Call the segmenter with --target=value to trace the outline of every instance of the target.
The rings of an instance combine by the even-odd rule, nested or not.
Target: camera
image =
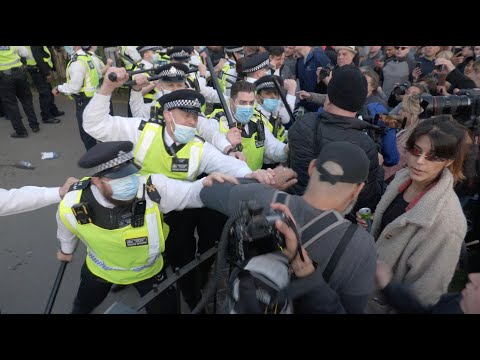
[[[393,88],[392,93],[392,94],[396,96],[400,96],[405,95],[406,90],[409,88],[410,84],[408,83],[404,83],[397,85]]]
[[[329,76],[331,72],[334,68],[334,65],[330,64],[326,65],[328,66],[322,67],[322,68],[319,73],[319,76],[321,80],[322,80]]]
[[[433,96],[426,94],[421,94],[421,105],[424,110],[421,116],[423,118],[427,118],[431,116],[443,114],[449,114],[456,117],[457,120],[467,127],[472,127],[473,123],[471,123],[473,118],[480,116],[480,89],[463,89],[458,92],[457,95],[447,96]]]
[[[247,260],[255,256],[284,249],[285,245],[285,239],[275,226],[276,219],[291,225],[291,220],[281,212],[274,210],[270,210],[264,213],[264,208],[257,204],[255,200],[251,200],[246,202],[241,203],[241,215],[235,222],[230,231],[230,235],[232,239],[229,251],[229,255],[234,262]]]

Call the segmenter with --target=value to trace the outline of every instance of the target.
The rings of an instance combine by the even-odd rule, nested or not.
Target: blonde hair
[[[420,104],[420,94],[415,94],[413,95],[405,95],[402,101],[402,110],[411,114],[411,119],[410,124],[403,134],[402,136],[402,140],[398,141],[400,146],[405,146],[406,141],[416,128],[420,121],[419,116],[423,111],[423,109]]]
[[[446,50],[445,51],[441,51],[437,54],[436,58],[444,58],[448,60],[450,60],[453,56],[454,55],[452,51]]]

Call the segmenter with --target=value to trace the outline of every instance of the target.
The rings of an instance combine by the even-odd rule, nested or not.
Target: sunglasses
[[[407,47],[401,46],[395,46],[396,51],[397,50],[399,49],[403,50],[407,49]]]
[[[413,148],[409,148],[405,147],[405,150],[410,154],[413,156],[418,157],[422,156],[426,159],[425,160],[433,162],[443,162],[447,160],[448,159],[441,158],[431,153],[423,154],[422,155],[422,151],[418,148],[414,147]]]

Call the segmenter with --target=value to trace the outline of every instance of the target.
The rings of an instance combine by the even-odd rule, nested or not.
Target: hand
[[[297,177],[297,173],[291,169],[289,168],[284,167],[280,165],[274,169],[273,168],[274,174],[275,183],[274,187],[279,190],[285,190],[292,186],[298,182]]]
[[[60,92],[57,87],[55,87],[52,89],[52,93],[54,96],[58,96],[60,93]]]
[[[146,87],[152,84],[149,81],[147,76],[139,74],[135,76],[135,81],[136,85],[133,85],[132,88],[138,91],[145,87]],[[156,86],[155,83],[154,86]]]
[[[476,273],[470,273],[469,276],[470,281],[461,293],[462,294],[462,298],[460,302],[460,306],[462,310],[465,314],[480,314],[480,288],[478,284],[472,279],[475,279],[478,283],[478,277],[480,274]]]
[[[463,62],[464,61],[464,57],[460,54],[463,54],[460,52],[457,54],[452,56],[450,60],[454,66],[455,66]]]
[[[214,71],[217,75],[220,72],[224,65],[227,60],[225,58],[221,58],[217,65],[214,67]]]
[[[393,275],[390,267],[385,263],[380,260],[377,260],[377,265],[375,277],[376,283],[378,288],[382,290],[383,289],[389,284],[392,279]]]
[[[441,65],[443,65],[443,71],[437,72],[439,73],[443,73],[447,74],[449,73],[455,69],[455,66],[452,61],[449,60],[444,58],[440,58],[435,60],[435,64],[436,66]]]
[[[328,85],[333,75],[333,71],[330,71],[330,74],[326,77],[323,79],[322,78],[322,82],[326,85]]]
[[[358,211],[356,213],[356,219],[358,224],[366,229],[368,228],[368,224],[367,224],[366,220],[362,219]],[[372,219],[373,221],[373,216]]]
[[[243,153],[243,152],[236,151],[229,153],[229,156],[232,156],[242,161],[246,162],[246,157]]]
[[[274,174],[275,174],[273,170],[272,169],[262,170],[264,169],[259,169],[245,176],[247,178],[252,178],[263,184],[270,185],[275,185]]]
[[[300,100],[304,100],[309,99],[313,96],[308,92],[303,90],[301,90],[297,92],[297,94]]]
[[[420,77],[420,76],[422,73],[419,67],[416,67],[412,72],[412,78],[414,82],[417,82]]]
[[[375,69],[382,69],[384,65],[384,62],[380,61],[379,59],[375,59],[374,61],[375,67]]]
[[[46,77],[46,81],[49,83],[51,83],[53,79],[53,76],[51,72],[49,72],[49,73]]]
[[[295,95],[295,93],[297,85],[296,81],[292,79],[285,79],[284,82],[284,87],[288,94],[293,95]]]
[[[213,185],[215,181],[220,183],[224,183],[226,181],[233,184],[239,184],[238,179],[233,176],[217,172],[214,172],[203,179],[202,184],[205,186],[209,187]]]
[[[230,142],[233,147],[234,147],[237,145],[242,143],[241,130],[235,127],[230,129],[229,129],[226,135],[227,140]]]
[[[107,59],[107,64],[105,64],[109,67],[111,67],[113,63],[113,60],[110,58]]]
[[[382,154],[378,153],[378,159],[379,165],[383,165],[384,161],[384,158]]]
[[[200,63],[199,65],[198,63],[198,70],[201,76],[205,77],[206,75],[207,68],[206,67],[204,64]]]
[[[56,256],[57,254],[57,260],[64,262],[71,262],[73,257],[73,254],[65,254],[58,250]]]
[[[301,277],[307,276],[314,272],[315,268],[307,252],[303,247],[299,246],[299,240],[292,229],[287,224],[277,219],[275,225],[280,233],[284,236],[286,245],[283,252],[287,257],[296,276]],[[280,211],[288,217],[296,224],[295,220],[288,207],[283,204],[275,203],[270,205],[272,209]],[[297,254],[301,251],[304,259],[303,262],[299,254]]]
[[[110,67],[107,71],[103,79],[103,83],[98,93],[104,95],[111,95],[115,89],[121,87],[125,82],[129,80],[129,75],[125,68]],[[109,78],[109,73],[115,73],[117,78],[116,82],[112,82]]]
[[[74,177],[69,177],[64,184],[59,190],[59,194],[62,199],[68,191],[72,184],[73,185],[75,183],[80,181],[80,180]]]

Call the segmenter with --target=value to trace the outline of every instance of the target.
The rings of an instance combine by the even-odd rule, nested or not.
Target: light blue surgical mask
[[[73,46],[64,46],[64,48],[67,54],[72,55],[74,52]]]
[[[121,201],[125,201],[132,200],[136,195],[138,190],[139,184],[139,180],[137,175],[134,174],[118,179],[112,179],[108,182],[101,180],[110,185],[112,189],[112,194],[111,198],[117,200]]]
[[[152,58],[152,63],[155,64],[159,62],[160,58],[159,59],[159,54],[157,53],[155,53]]]
[[[177,124],[175,121],[172,112],[172,120],[175,125],[175,130],[173,131],[174,137],[178,143],[186,144],[193,140],[195,136],[196,132],[196,128],[195,128],[188,126]]]
[[[268,111],[270,112],[274,112],[277,108],[279,104],[279,100],[277,99],[271,99],[265,98],[264,97],[262,106]]]
[[[253,106],[245,105],[237,105],[236,108],[235,116],[236,120],[242,124],[247,124],[250,120],[253,115]]]

